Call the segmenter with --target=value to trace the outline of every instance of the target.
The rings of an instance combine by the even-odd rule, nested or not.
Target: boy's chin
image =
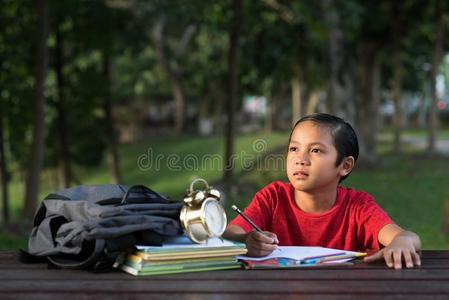
[[[302,180],[290,180],[290,182],[295,189],[295,190],[302,191],[306,192],[307,191],[311,190],[312,187],[304,181]]]

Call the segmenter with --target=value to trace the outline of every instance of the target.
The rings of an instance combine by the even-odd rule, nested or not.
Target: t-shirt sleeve
[[[373,197],[365,193],[358,205],[359,237],[365,249],[370,250],[379,250],[382,246],[378,240],[379,231],[386,225],[394,223],[385,211],[374,201]]]
[[[249,206],[244,210],[244,214],[250,218],[261,230],[265,231],[269,231],[271,227],[272,203],[272,198],[267,188],[264,188],[255,194]],[[239,215],[231,221],[230,224],[240,226],[245,232],[249,232],[253,230],[252,226],[247,222]]]

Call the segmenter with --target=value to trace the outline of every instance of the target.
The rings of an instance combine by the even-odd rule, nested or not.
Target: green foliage
[[[206,116],[220,120],[216,125],[221,129],[222,109],[226,101],[228,85],[228,67],[229,27],[232,14],[230,1],[173,0],[137,1],[108,1],[48,0],[49,12],[49,67],[45,90],[46,101],[45,112],[45,166],[42,193],[52,189],[51,173],[61,165],[60,131],[61,127],[60,108],[65,112],[66,120],[65,136],[72,164],[77,176],[90,183],[109,182],[105,157],[107,125],[103,108],[109,99],[114,107],[113,113],[123,121],[141,126],[140,119],[151,123],[144,108],[150,104],[163,105],[171,103],[173,98],[169,77],[158,62],[152,32],[157,21],[161,19],[165,21],[165,50],[170,65],[179,67],[181,84],[185,95],[188,128],[196,128],[197,116]],[[329,29],[322,1],[287,1],[275,1],[295,17],[289,22],[279,9],[268,5],[274,1],[243,1],[243,15],[239,45],[237,51],[239,95],[265,95],[279,110],[275,120],[282,121],[290,112],[288,108],[281,111],[290,97],[290,80],[299,74],[304,85],[302,92],[305,99],[311,90],[326,92],[329,88]],[[341,28],[345,67],[357,76],[367,45],[382,48],[382,91],[389,91],[392,74],[392,22],[400,19],[403,29],[401,39],[403,71],[403,90],[426,95],[429,88],[431,54],[434,37],[434,0],[425,2],[413,0],[396,1],[336,0],[331,12],[339,16]],[[31,154],[34,76],[34,42],[36,23],[36,11],[33,1],[17,0],[4,0],[0,9],[0,108],[5,121],[5,145],[8,167],[13,174],[14,181],[10,187],[14,195],[13,209],[19,209],[18,199],[23,196],[21,190]],[[179,154],[182,160],[190,153],[204,155],[211,151],[222,156],[223,138],[177,137],[173,138],[153,138],[151,142],[123,146],[120,151],[125,183],[143,182],[178,195],[182,192],[184,184],[197,174],[219,180],[220,170],[208,170],[178,174],[179,180],[172,182],[173,173],[167,169],[142,171],[136,168],[136,159],[150,148],[158,155]],[[258,187],[277,176],[275,171],[245,172],[237,168],[241,176]],[[194,36],[187,46],[185,55],[179,56],[176,49],[183,34],[188,26],[196,26]],[[62,44],[62,89],[58,86],[57,69],[57,49]],[[249,148],[254,137],[239,138],[236,152]],[[396,165],[395,158],[385,157],[385,168]],[[445,30],[449,32],[447,4],[443,3],[445,7]],[[353,81],[356,94],[365,82]],[[277,143],[283,138],[275,134],[268,137]],[[449,78],[447,64],[443,68],[447,83]],[[449,48],[449,39],[445,39],[445,49]],[[392,13],[397,5],[398,14]],[[108,77],[107,66],[111,66]]]
[[[35,17],[32,12],[34,8],[31,2],[27,1],[4,1],[0,10],[0,57],[2,57],[0,64],[0,87],[1,85],[0,97],[2,113],[5,120],[6,126],[5,138],[9,141],[9,148],[7,152],[7,156],[15,161],[19,166],[25,166],[28,160],[29,154],[29,147],[31,139],[30,133],[31,115],[32,108],[30,99],[33,97],[34,71],[33,67],[34,63],[32,53],[34,37],[33,37]],[[17,22],[18,17],[21,21]]]

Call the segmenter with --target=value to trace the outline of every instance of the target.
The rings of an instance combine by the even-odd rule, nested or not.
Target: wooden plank
[[[447,250],[423,250],[422,253],[422,257],[425,258],[434,258],[449,259],[449,251]]]
[[[44,293],[34,293],[31,295],[27,293],[22,293],[2,295],[2,300],[32,299],[35,300],[48,300],[49,298],[62,299],[69,297],[70,299],[95,300],[106,298],[109,300],[135,299],[133,300],[145,299],[160,300],[189,300],[193,299],[198,300],[215,299],[226,300],[242,300],[253,299],[262,300],[271,299],[269,300],[278,299],[286,300],[293,299],[301,299],[305,298],[311,300],[360,300],[361,296],[365,300],[375,300],[379,299],[379,295],[350,295],[312,294],[302,294],[298,293],[282,294],[278,295],[253,293],[249,294],[237,294],[233,293],[220,295],[207,293],[192,293],[164,294],[139,292],[115,293],[84,293],[80,291],[76,293],[54,293],[50,294]],[[447,300],[449,295],[443,294],[434,294],[430,295],[426,294],[412,294],[396,295],[382,295],[380,299],[387,300],[392,300],[403,299],[410,300],[418,299],[441,300]]]
[[[271,280],[276,281],[285,279],[290,280],[375,280],[379,279],[401,281],[406,280],[449,280],[449,270],[439,269],[415,269],[393,270],[385,269],[353,270],[349,269],[345,270],[286,270],[224,271],[179,274],[141,277],[147,280],[156,281],[172,280],[189,281],[242,280],[252,281],[263,280]],[[108,280],[112,281],[117,280],[135,280],[139,278],[119,271],[103,274],[95,274],[83,271],[73,270],[33,270],[33,272],[14,269],[6,272],[0,272],[0,280],[4,281],[9,280],[27,280],[40,279],[60,281],[61,280]]]
[[[112,285],[110,280],[82,280],[72,281],[58,280],[50,281],[43,279],[4,281],[0,282],[0,292],[5,293],[76,293],[81,290],[86,293],[104,293],[119,292],[123,293],[144,292],[149,294],[154,293],[215,293],[219,294],[223,293],[250,294],[254,293],[277,294],[287,293],[302,294],[358,294],[362,295],[371,294],[379,295],[392,294],[449,294],[448,280],[410,280],[402,281],[380,280],[334,280],[259,280],[255,281],[245,280],[193,281],[173,281],[169,280],[161,281],[154,281],[147,278],[143,279],[120,281],[115,280]]]
[[[32,270],[37,269],[47,269],[47,264],[24,264],[16,260],[6,262],[0,260],[0,270],[11,269],[19,269],[24,270],[28,269]],[[333,266],[327,266],[324,268],[329,269],[337,270],[344,269],[382,269],[386,268],[385,262],[379,262],[368,264],[362,262],[355,265]],[[439,259],[441,258],[434,259],[430,259],[422,258],[422,266],[419,268],[425,269],[432,268],[445,269],[449,269],[449,259]],[[306,269],[316,269],[316,267],[311,268]]]
[[[93,274],[85,271],[73,270],[47,270],[45,264],[29,265],[22,264],[18,261],[16,252],[0,252],[0,299],[45,299],[52,298],[97,299],[102,296],[111,299],[120,299],[128,297],[135,299],[145,298],[160,299],[208,299],[212,298],[229,299],[242,299],[255,298],[259,299],[292,298],[299,296],[306,296],[311,299],[354,299],[362,297],[366,300],[379,298],[388,299],[449,299],[449,251],[424,251],[422,259],[424,265],[420,268],[396,270],[388,269],[383,263],[365,264],[318,269],[314,268],[290,270],[234,270],[141,277],[135,277],[119,271],[102,274]]]
[[[113,292],[109,293],[86,293],[79,291],[75,293],[34,293],[31,295],[28,293],[2,294],[2,300],[30,299],[37,300],[48,300],[49,298],[60,299],[68,298],[73,299],[92,300],[96,300],[107,297],[110,300],[134,299],[137,300],[141,299],[164,300],[173,300],[184,299],[189,300],[193,299],[198,300],[214,299],[227,300],[240,300],[255,299],[259,300],[274,299],[288,300],[291,299],[306,298],[310,300],[335,300],[339,299],[352,300],[360,300],[361,296],[365,300],[378,300],[380,297],[379,295],[369,295],[347,294],[343,295],[327,294],[314,294],[286,293],[274,295],[260,294],[256,293],[246,294],[241,294],[231,293],[227,294],[193,293],[179,293],[167,294],[153,293],[149,294],[144,292],[118,293]],[[393,295],[381,295],[382,300],[395,300],[400,299],[413,300],[418,299],[441,300],[448,300],[448,294],[407,294],[401,295],[395,294]]]

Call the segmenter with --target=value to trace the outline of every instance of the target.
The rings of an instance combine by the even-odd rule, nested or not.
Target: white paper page
[[[140,250],[151,249],[159,249],[164,248],[162,249],[179,248],[211,248],[218,247],[231,246],[236,245],[232,242],[227,240],[222,240],[218,238],[213,238],[209,239],[206,243],[202,244],[197,244],[193,242],[185,235],[180,235],[182,236],[177,236],[166,238],[161,246],[145,246],[137,245],[136,248]]]
[[[277,249],[267,256],[261,257],[237,256],[237,258],[246,260],[257,261],[267,260],[267,259],[284,257],[293,259],[297,260],[301,260],[307,257],[316,256],[336,254],[346,253],[349,254],[354,254],[359,252],[345,251],[336,249],[320,247],[296,246],[279,246],[279,249]]]

